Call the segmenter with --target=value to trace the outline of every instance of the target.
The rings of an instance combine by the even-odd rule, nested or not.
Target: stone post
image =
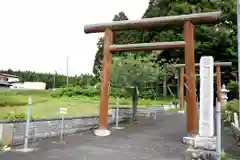
[[[213,92],[214,89],[213,84],[213,80],[214,70],[213,61],[214,63],[213,57],[209,56],[202,56],[200,60],[200,102],[199,129],[199,136],[208,137],[212,137],[214,134],[214,124],[213,99],[214,99]]]

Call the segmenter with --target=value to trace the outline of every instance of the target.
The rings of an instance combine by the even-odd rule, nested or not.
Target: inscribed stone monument
[[[213,79],[214,75],[214,60],[212,56],[202,56],[200,60],[200,101],[199,130],[199,136],[206,137],[212,137],[214,134],[214,111],[213,104],[214,94],[213,96],[214,86],[213,87],[214,81]]]

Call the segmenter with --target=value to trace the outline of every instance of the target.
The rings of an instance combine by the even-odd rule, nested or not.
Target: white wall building
[[[12,83],[12,84],[11,88],[14,89],[19,89],[34,90],[45,90],[46,88],[46,83],[42,82],[24,82],[20,83],[22,82],[18,82],[16,83]]]
[[[42,82],[24,82],[23,87],[24,85],[24,89],[28,89],[41,90],[45,90],[46,88],[46,83]]]

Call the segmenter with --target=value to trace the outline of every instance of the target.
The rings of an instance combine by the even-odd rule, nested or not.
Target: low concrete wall
[[[164,111],[164,106],[154,107],[145,106],[147,107],[145,108],[137,108],[137,111],[136,116],[147,116],[153,113],[161,111]],[[121,107],[123,108],[119,108],[119,117],[127,117],[131,118],[133,115],[133,109],[129,107]],[[117,111],[117,107],[111,107],[111,108],[110,112],[111,110],[112,120],[115,121],[116,119]]]
[[[29,127],[29,143],[40,139],[48,138],[56,136],[60,136],[61,128],[61,118],[48,118],[44,119],[34,119],[30,122]],[[26,124],[24,120],[22,121],[18,121],[13,123],[5,121],[0,121],[0,141],[5,145],[19,145],[24,143],[25,128]],[[98,116],[92,116],[90,117],[68,117],[64,118],[64,135],[87,131],[98,127]],[[132,118],[132,108],[127,107],[125,108],[119,108],[119,117],[121,121],[125,118]],[[142,108],[137,110],[137,115],[144,115],[164,109],[160,107],[151,107],[146,109]],[[116,107],[112,107],[109,111],[109,116],[108,120],[109,124],[115,123],[116,117]]]
[[[41,139],[48,138],[60,135],[61,129],[61,118],[57,118],[53,119],[39,119],[35,121],[34,120],[30,122],[29,127],[29,141],[35,141],[39,139]],[[0,139],[3,143],[5,145],[18,145],[23,144],[24,140],[26,122],[18,122],[12,123],[2,122],[0,125]],[[97,127],[98,125],[98,117],[80,117],[78,118],[68,118],[64,119],[64,135],[76,133],[90,130]],[[109,116],[109,123],[113,123],[111,116],[110,118]]]

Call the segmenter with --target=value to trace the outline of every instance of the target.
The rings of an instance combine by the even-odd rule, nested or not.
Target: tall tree
[[[134,43],[138,43],[141,42],[141,32],[137,31],[119,31],[115,33],[115,38],[114,36],[115,42],[113,43],[118,44]],[[101,37],[97,43],[97,47],[98,49],[95,56],[94,64],[93,68],[93,72],[98,78],[100,75],[101,67],[101,63],[103,56],[103,37]],[[113,21],[119,21],[128,20],[128,18],[125,13],[121,11],[121,12],[117,13],[119,14],[114,15]],[[115,55],[120,56],[126,56],[126,54],[124,53],[118,53]]]
[[[218,0],[214,1],[208,0],[159,0],[150,0],[149,5],[146,11],[143,16],[145,18],[174,15],[175,15],[204,12],[215,11],[219,10],[223,12],[220,24],[212,26],[200,25],[196,26],[195,33],[195,48],[196,62],[198,62],[201,56],[206,55],[210,55],[214,57],[215,61],[226,61],[226,59],[232,61],[234,64],[234,68],[236,65],[236,1],[234,0],[224,1],[226,0]],[[148,42],[161,41],[175,41],[183,39],[183,27],[178,27],[176,28],[160,28],[150,30],[144,33],[145,36]],[[175,50],[166,50],[160,54],[159,59],[164,58],[169,61],[184,62],[184,55],[183,51]]]

